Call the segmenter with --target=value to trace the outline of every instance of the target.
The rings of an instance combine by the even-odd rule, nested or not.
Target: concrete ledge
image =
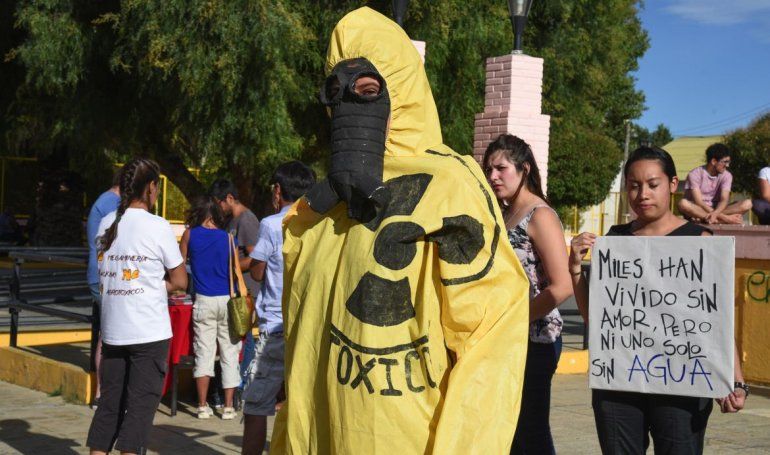
[[[558,374],[586,374],[588,370],[588,350],[580,350],[576,351],[570,350],[565,351],[563,350],[560,357],[556,372]]]
[[[0,351],[0,380],[28,388],[51,394],[61,395],[66,401],[82,404],[87,403],[91,396],[91,374],[78,367],[49,359],[16,348],[2,347]]]
[[[735,236],[736,259],[745,259],[770,260],[770,226],[752,226],[730,225],[708,225],[709,228],[713,230],[715,235],[724,236]]]

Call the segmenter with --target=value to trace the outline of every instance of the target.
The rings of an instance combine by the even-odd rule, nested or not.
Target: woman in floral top
[[[489,182],[502,208],[509,240],[530,280],[530,335],[520,415],[511,453],[555,453],[549,422],[550,394],[551,381],[561,353],[561,333],[563,322],[557,307],[572,294],[571,282],[567,267],[567,252],[561,223],[556,213],[549,205],[542,191],[538,167],[529,145],[520,138],[510,135],[502,135],[489,145],[484,155],[483,166]]]

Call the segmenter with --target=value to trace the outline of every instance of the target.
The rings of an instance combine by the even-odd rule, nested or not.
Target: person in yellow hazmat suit
[[[509,452],[517,422],[527,345],[528,323],[528,281],[504,235],[504,224],[494,197],[478,164],[443,145],[437,112],[421,59],[406,34],[395,23],[370,8],[361,8],[346,15],[334,28],[327,58],[328,77],[319,96],[332,117],[332,155],[328,178],[311,189],[288,213],[284,221],[284,286],[283,299],[287,400],[279,413],[271,443],[271,453],[310,454],[448,454],[463,453],[500,454]]]

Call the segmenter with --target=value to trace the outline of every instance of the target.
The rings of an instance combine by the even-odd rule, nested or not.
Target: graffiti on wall
[[[758,270],[748,275],[746,285],[747,295],[750,301],[761,303],[770,303],[770,271]]]

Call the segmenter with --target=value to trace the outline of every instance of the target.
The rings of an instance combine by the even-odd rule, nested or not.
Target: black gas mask
[[[306,198],[311,208],[318,213],[325,213],[342,201],[348,203],[348,216],[361,222],[368,222],[388,203],[390,196],[382,181],[383,175],[383,163],[388,120],[390,113],[390,100],[385,81],[371,62],[364,58],[343,60],[335,66],[320,92],[320,101],[331,110],[331,165],[327,179],[317,184],[307,192]],[[365,76],[379,81],[379,90],[356,85]]]

